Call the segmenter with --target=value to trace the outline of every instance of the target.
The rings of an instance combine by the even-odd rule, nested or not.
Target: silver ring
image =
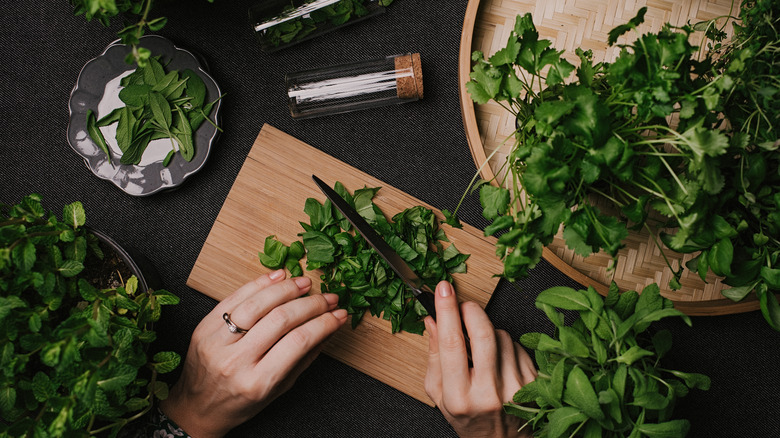
[[[225,321],[229,331],[232,333],[244,334],[248,332],[248,330],[240,328],[230,319],[230,317],[229,313],[224,313],[223,316],[224,321]]]

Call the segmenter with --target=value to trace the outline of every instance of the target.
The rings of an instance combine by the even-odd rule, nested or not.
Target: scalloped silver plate
[[[205,121],[193,134],[195,154],[189,163],[177,153],[167,167],[162,165],[163,160],[172,147],[170,138],[151,141],[138,165],[128,165],[120,164],[121,153],[115,139],[115,124],[101,129],[111,151],[111,160],[105,155],[87,134],[86,123],[87,110],[93,109],[98,119],[123,104],[119,98],[120,80],[135,70],[136,66],[124,62],[130,47],[115,41],[100,55],[86,63],[82,69],[71,93],[69,103],[70,117],[67,134],[68,141],[72,149],[83,158],[86,165],[97,177],[111,182],[126,193],[135,196],[146,196],[178,186],[203,167],[220,132],[211,124]],[[176,46],[166,38],[151,35],[140,38],[139,46],[149,49],[154,57],[159,55],[167,70],[173,69],[178,70],[190,69],[196,72],[205,83],[207,92],[206,103],[216,99],[222,94],[219,87],[194,54]],[[219,124],[221,100],[213,106],[210,118]]]

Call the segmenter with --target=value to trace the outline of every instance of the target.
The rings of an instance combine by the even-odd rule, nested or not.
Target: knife
[[[342,198],[338,193],[316,176],[312,174],[312,178],[319,188],[332,203],[387,263],[396,274],[402,279],[425,309],[435,320],[436,316],[433,293],[428,286],[424,285],[422,281],[401,257],[384,240],[363,217]]]

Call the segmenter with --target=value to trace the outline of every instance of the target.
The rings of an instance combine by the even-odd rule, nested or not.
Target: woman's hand
[[[285,280],[285,271],[278,270],[248,283],[218,304],[198,325],[193,334],[180,379],[173,387],[168,398],[161,403],[161,408],[165,414],[191,435],[198,438],[223,436],[231,429],[254,416],[278,396],[290,388],[302,371],[309,366],[319,352],[321,344],[347,320],[347,312],[337,308],[338,296],[331,294],[319,294],[303,297],[311,288],[311,280],[304,277]],[[231,333],[223,317],[226,312],[237,327],[248,330],[245,334]]]
[[[495,330],[483,309],[477,304],[472,302],[458,303],[451,285],[447,282],[440,282],[436,288],[435,299],[437,322],[426,316],[425,323],[430,336],[429,361],[425,382],[426,391],[458,434],[464,437],[499,437],[518,436],[518,430],[522,423],[520,419],[503,412],[503,403],[509,401],[521,386],[534,380],[537,374],[532,361],[524,349],[512,341],[508,333],[502,330]],[[468,333],[473,364],[473,369],[470,365],[461,320]]]

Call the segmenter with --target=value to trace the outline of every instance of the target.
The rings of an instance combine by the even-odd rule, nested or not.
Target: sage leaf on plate
[[[110,163],[110,152],[109,147],[103,135],[98,126],[94,112],[91,109],[87,111],[87,130],[89,135],[97,145],[106,155],[108,157]]]
[[[208,121],[220,131],[222,129],[209,119],[209,114],[222,96],[206,104],[207,90],[205,83],[195,71],[188,69],[181,73],[176,70],[166,72],[165,68],[158,58],[152,56],[147,63],[121,79],[120,84],[123,88],[119,92],[119,98],[126,105],[113,110],[108,114],[96,121],[88,121],[88,131],[90,136],[108,156],[109,150],[102,148],[99,127],[106,126],[117,123],[116,140],[121,153],[120,164],[139,164],[150,142],[159,139],[169,138],[171,142],[171,150],[162,161],[163,166],[169,166],[178,151],[185,161],[191,161],[196,155],[194,133],[204,121]]]

